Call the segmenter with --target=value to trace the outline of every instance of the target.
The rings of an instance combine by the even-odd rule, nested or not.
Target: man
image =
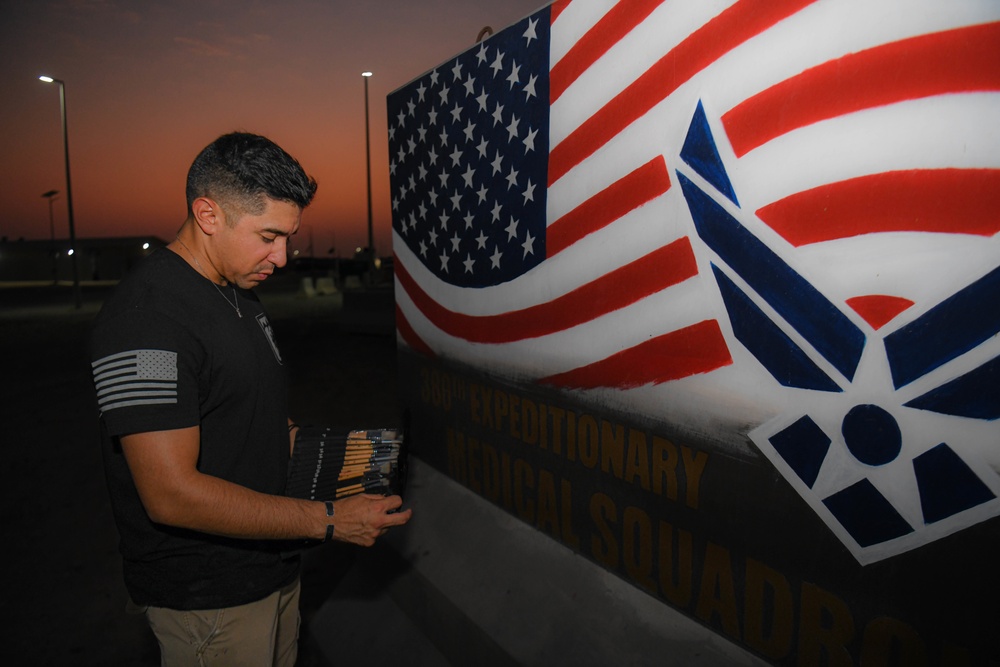
[[[302,210],[311,202],[317,185],[291,156],[265,137],[235,132],[221,137],[197,155],[187,178],[188,216],[172,244],[150,256],[121,282],[96,319],[91,345],[107,479],[120,535],[126,585],[133,603],[143,610],[160,644],[164,665],[293,665],[297,654],[299,563],[287,541],[337,539],[367,547],[390,527],[408,522],[411,511],[399,511],[401,498],[361,495],[327,503],[282,497],[296,427],[289,417],[285,371],[266,315],[252,289],[285,263],[287,238],[298,230]]]

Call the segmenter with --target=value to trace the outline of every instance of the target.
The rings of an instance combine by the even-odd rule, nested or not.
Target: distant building
[[[12,241],[3,238],[0,242],[0,281],[73,281],[73,263],[69,239],[43,240],[22,240]],[[95,281],[112,281],[121,279],[130,268],[156,248],[165,246],[166,242],[154,236],[77,239],[76,247],[79,277],[80,282]]]

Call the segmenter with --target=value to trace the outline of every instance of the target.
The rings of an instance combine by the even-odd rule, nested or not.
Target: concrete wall
[[[989,2],[618,2],[557,2],[422,75],[388,97],[400,367],[415,447],[436,467],[550,536],[766,659],[781,664],[980,664],[999,657],[993,636],[1000,610],[975,591],[1000,589],[990,555],[1000,543],[1000,240],[1000,5]]]

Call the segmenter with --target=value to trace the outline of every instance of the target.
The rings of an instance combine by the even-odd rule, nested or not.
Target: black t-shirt
[[[152,253],[121,282],[96,318],[91,341],[91,356],[99,408],[106,475],[120,536],[126,586],[135,603],[184,610],[228,607],[259,600],[292,581],[298,573],[298,560],[281,557],[283,543],[218,537],[152,523],[141,504],[118,440],[121,435],[200,426],[199,471],[264,493],[280,495],[284,491],[289,455],[287,428],[287,378],[270,324],[254,292],[216,287],[169,249]]]

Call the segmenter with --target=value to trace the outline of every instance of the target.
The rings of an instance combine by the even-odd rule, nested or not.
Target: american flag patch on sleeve
[[[118,408],[142,405],[176,404],[178,399],[177,384],[178,375],[177,364],[177,353],[163,350],[135,350],[110,355],[93,362],[92,366],[99,407],[102,413]]]

